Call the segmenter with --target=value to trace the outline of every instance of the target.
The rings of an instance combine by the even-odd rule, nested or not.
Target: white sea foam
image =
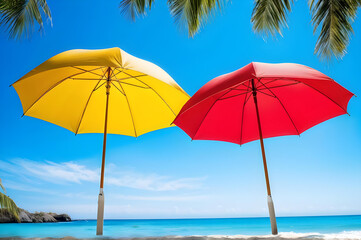
[[[277,235],[232,235],[213,235],[203,236],[199,235],[187,236],[175,236],[153,237],[141,237],[129,238],[125,237],[121,238],[116,238],[108,237],[103,239],[114,240],[361,240],[361,231],[342,231],[344,232],[336,233],[325,234],[317,233],[304,233],[286,232],[282,232]],[[65,240],[80,240],[91,239],[96,240],[101,238],[82,238],[64,237],[62,238],[13,238],[16,239],[24,239],[28,240],[32,239],[37,240],[48,240],[52,239]]]
[[[354,239],[361,240],[361,231],[345,231],[340,233],[334,234],[324,234],[324,239]]]
[[[344,232],[336,233],[325,234],[317,233],[304,233],[286,232],[282,232],[277,235],[278,236],[270,235],[259,235],[255,236],[243,235],[234,235],[230,236],[222,235],[217,235],[207,236],[212,238],[227,239],[250,239],[254,240],[259,239],[271,239],[269,240],[275,239],[273,240],[282,239],[304,239],[337,240],[361,240],[361,231],[342,231]]]

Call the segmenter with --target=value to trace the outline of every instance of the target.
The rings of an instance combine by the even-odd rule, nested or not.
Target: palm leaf
[[[2,193],[0,193],[0,208],[3,209],[7,210],[8,213],[13,215],[18,222],[20,222],[19,214],[19,210],[17,206],[13,200],[9,197]]]
[[[226,0],[168,0],[168,3],[171,13],[175,19],[181,26],[185,26],[188,30],[189,36],[194,36],[198,31],[202,25],[203,25],[214,10],[218,9],[222,9]]]
[[[5,27],[8,32],[10,37],[12,38],[29,37],[33,31],[34,23],[38,23],[40,30],[44,29],[43,28],[43,21],[47,18],[51,20],[51,15],[50,10],[47,4],[46,0],[0,0],[0,26]]]
[[[287,15],[290,10],[291,12],[291,5],[293,2],[293,0],[256,0],[251,19],[251,21],[253,24],[253,30],[258,33],[268,36],[268,35],[275,36],[278,32],[282,37],[282,27],[287,26]]]
[[[6,193],[6,190],[2,183],[2,180],[0,178],[0,186],[4,193]]]
[[[122,9],[122,13],[125,14],[130,15],[130,17],[134,20],[139,15],[143,15],[146,13],[146,9],[149,8],[150,10],[152,5],[154,1],[155,0],[122,0],[119,7]]]
[[[8,213],[13,215],[18,222],[20,222],[19,214],[19,210],[17,206],[13,200],[9,197],[5,195],[6,194],[0,192],[0,208],[2,209],[6,209]],[[5,193],[6,191],[2,183],[0,178],[0,186]]]
[[[329,60],[334,56],[338,58],[342,57],[346,53],[346,49],[350,39],[350,36],[353,32],[351,24],[354,20],[356,16],[357,8],[360,4],[361,0],[339,0],[335,1],[331,0],[310,0],[309,3],[312,15],[312,20],[314,27],[314,31],[315,33],[320,26],[320,32],[315,49],[315,53],[322,58]]]

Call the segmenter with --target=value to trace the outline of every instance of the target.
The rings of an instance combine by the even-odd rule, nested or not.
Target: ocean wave
[[[235,235],[231,236],[217,235],[207,236],[208,240],[210,240],[209,238],[217,239],[221,239],[244,240],[285,240],[289,239],[298,240],[313,240],[311,239],[318,240],[361,240],[361,231],[345,231],[338,233],[330,233],[326,234],[318,233],[304,233],[286,232],[282,232],[275,236],[273,235],[260,235],[256,236],[242,235]]]

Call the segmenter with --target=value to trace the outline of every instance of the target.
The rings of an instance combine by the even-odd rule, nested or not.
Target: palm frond
[[[123,10],[120,11],[124,14],[128,15],[134,20],[139,15],[144,15],[146,12],[147,8],[151,9],[152,3],[153,5],[154,0],[122,0],[120,3],[119,7]]]
[[[293,0],[255,0],[255,4],[252,15],[251,20],[253,26],[253,30],[256,32],[266,36],[266,37],[270,35],[275,36],[278,32],[282,37],[282,31],[281,33],[283,27],[287,27],[287,15],[291,10],[291,5],[293,2]]]
[[[337,58],[343,57],[350,39],[350,35],[353,33],[353,29],[351,25],[355,18],[360,1],[350,0],[310,0],[309,3],[312,15],[312,20],[314,27],[314,31],[315,33],[320,26],[320,32],[315,49],[315,54],[316,54],[323,59],[330,60],[333,56]]]
[[[35,23],[38,23],[39,27],[39,31],[43,29],[43,23],[45,19],[49,19],[51,22],[51,13],[46,1],[47,0],[0,0],[0,26],[4,27],[9,33],[10,38],[29,37],[33,31]]]
[[[189,37],[197,33],[200,28],[206,21],[213,11],[217,9],[222,9],[226,0],[168,0],[168,4],[172,15],[179,24],[185,26],[188,30]]]
[[[9,197],[5,195],[6,194],[0,192],[0,208],[3,209],[7,210],[8,213],[13,215],[18,222],[20,221],[19,214],[19,210],[17,206],[13,200]],[[4,192],[5,190],[1,183],[2,190],[3,188]]]
[[[6,190],[2,183],[2,180],[0,178],[0,186],[4,193],[6,193]]]

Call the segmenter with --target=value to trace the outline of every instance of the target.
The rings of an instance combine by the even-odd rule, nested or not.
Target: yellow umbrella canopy
[[[137,136],[155,130],[168,127],[189,97],[187,93],[162,69],[154,64],[135,57],[118,48],[111,48],[102,50],[72,50],[61,53],[49,59],[31,71],[12,85],[16,89],[22,104],[24,115],[35,117],[63,127],[75,133],[103,133],[105,116],[107,79],[110,79],[109,98],[109,107],[107,132],[131,136]]]
[[[72,50],[61,53],[49,59],[31,71],[12,85],[18,93],[22,104],[24,115],[35,117],[63,127],[75,133],[104,133],[102,163],[101,167],[100,190],[98,200],[97,235],[103,235],[104,199],[103,191],[104,179],[106,140],[107,133],[121,134],[135,137],[153,130],[169,127],[180,110],[190,97],[166,72],[156,65],[133,56],[118,48],[111,48],[102,50]]]

